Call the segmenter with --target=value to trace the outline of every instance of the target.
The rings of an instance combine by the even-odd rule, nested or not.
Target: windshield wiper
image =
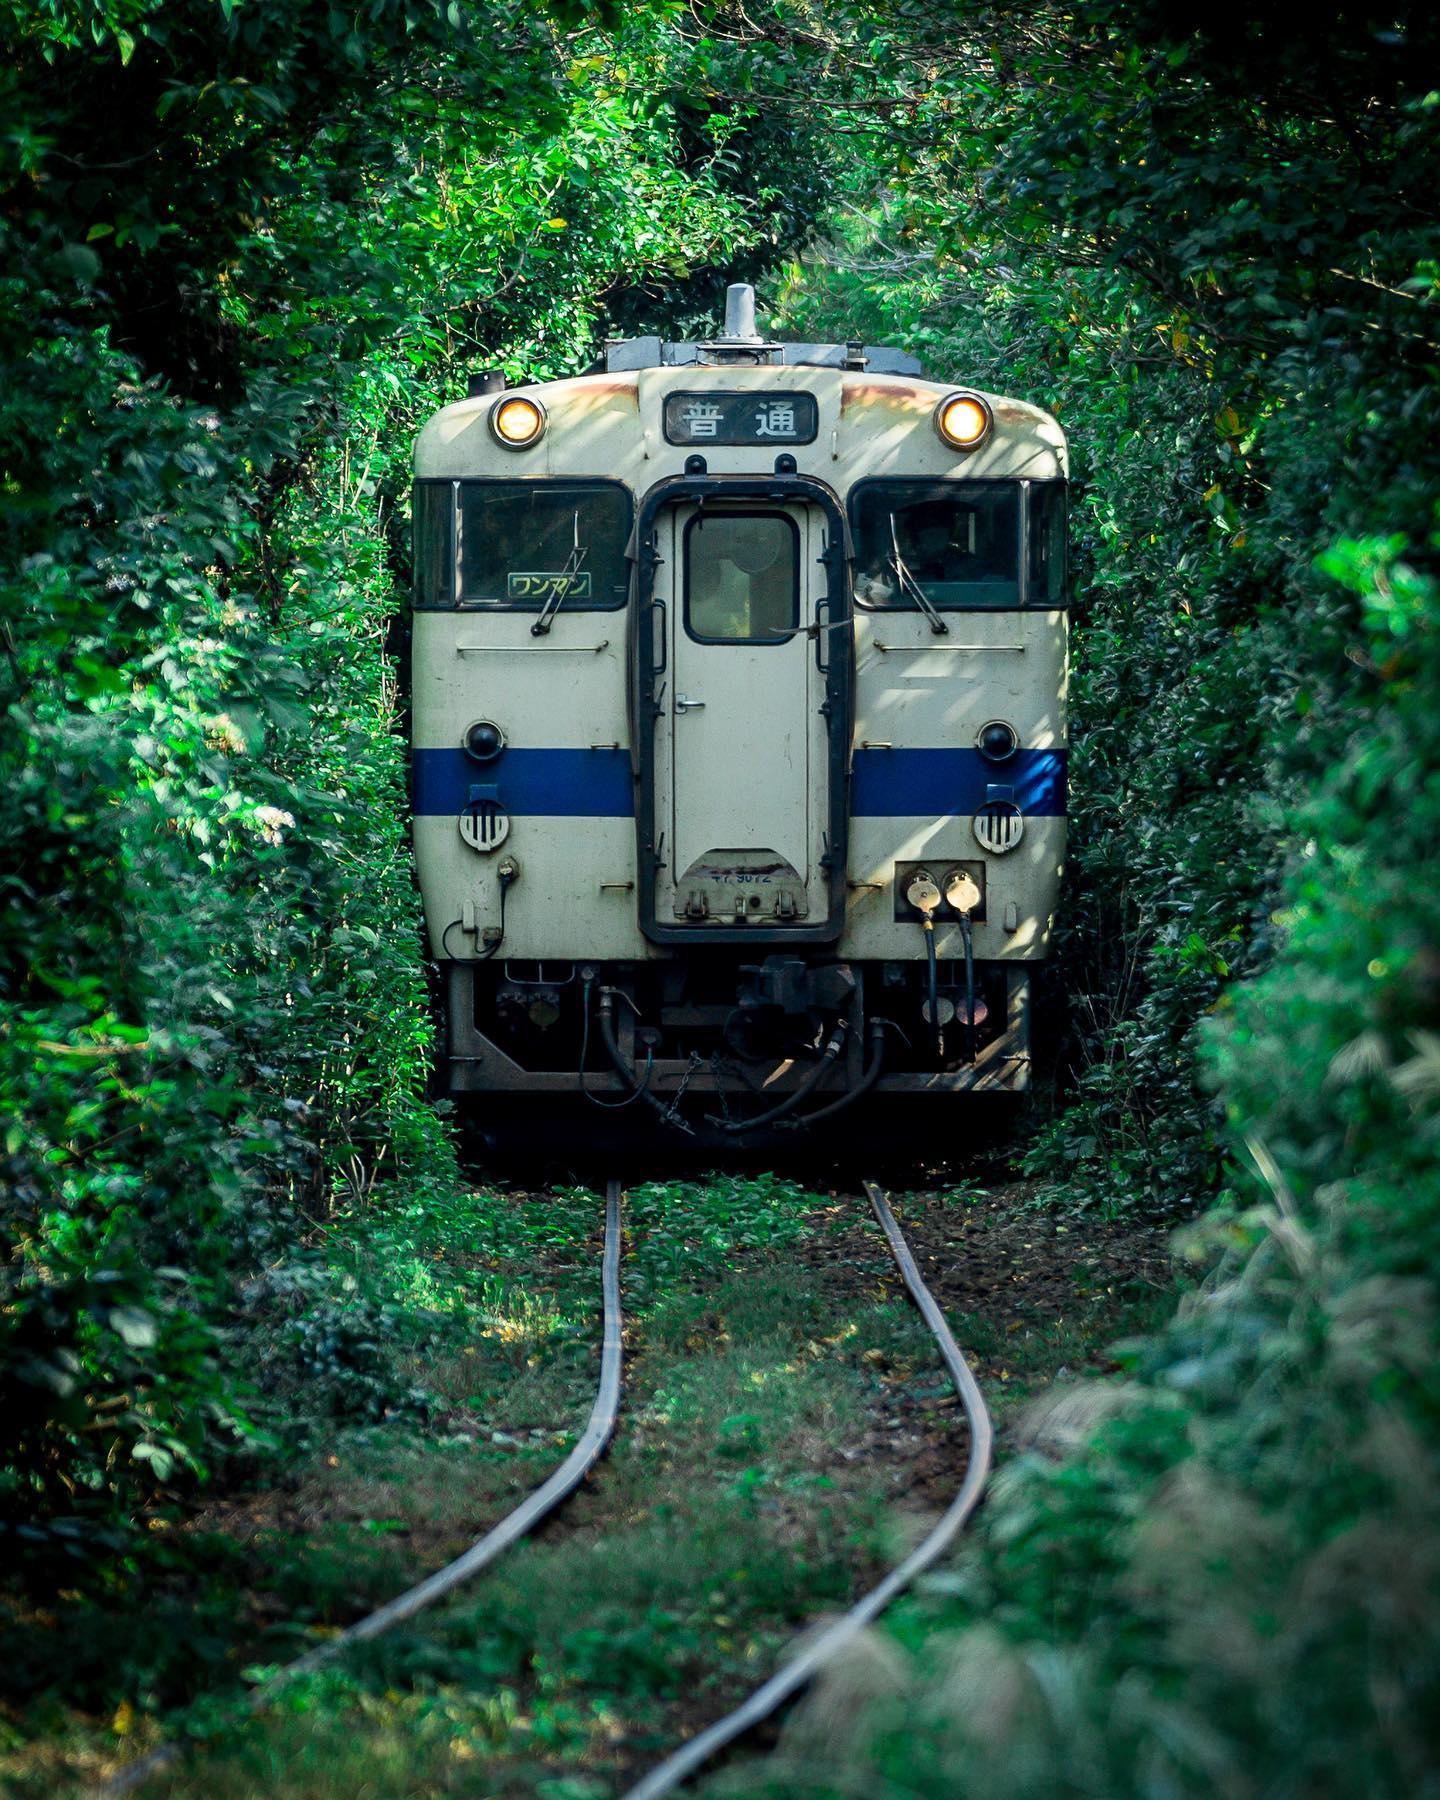
[[[907,593],[912,597],[919,610],[928,618],[933,635],[948,635],[949,627],[930,598],[909,570],[900,554],[895,515],[891,510],[889,517],[892,551],[891,560],[902,594]]]
[[[531,635],[538,636],[548,634],[554,617],[569,594],[588,553],[588,544],[581,545],[579,533],[579,508],[573,513],[573,535],[572,548],[564,567],[554,579],[552,590],[536,620],[531,624]]]

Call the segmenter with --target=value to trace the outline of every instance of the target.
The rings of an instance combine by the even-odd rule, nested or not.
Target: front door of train
[[[658,520],[655,628],[664,634],[663,673],[656,682],[653,763],[655,824],[661,837],[654,899],[655,923],[697,930],[803,928],[827,917],[831,765],[824,642],[818,650],[814,626],[823,611],[827,522],[817,507],[800,503],[711,501],[673,505]]]

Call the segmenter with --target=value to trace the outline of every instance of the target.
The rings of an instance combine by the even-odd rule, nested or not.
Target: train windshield
[[[417,483],[415,511],[416,604],[490,606],[553,613],[561,604],[566,611],[620,608],[628,599],[629,571],[626,548],[631,529],[632,505],[629,491],[618,483],[532,480]]]
[[[860,484],[850,501],[858,599],[869,606],[912,609],[1019,606],[1020,600],[1021,544],[1021,483],[1000,481],[926,482],[881,480]]]
[[[1067,503],[1066,484],[1062,481],[1030,483],[1028,490],[1029,527],[1027,599],[1033,605],[1064,606],[1067,596]]]

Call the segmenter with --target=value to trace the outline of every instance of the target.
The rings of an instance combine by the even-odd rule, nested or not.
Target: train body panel
[[[679,1091],[722,1093],[738,1060],[774,1095],[1024,1086],[1029,1070],[1027,965],[1045,956],[1064,858],[1067,618],[1063,585],[1065,438],[1049,414],[1021,402],[839,362],[827,346],[799,367],[756,339],[722,339],[712,346],[659,346],[650,366],[624,367],[531,388],[488,392],[446,408],[423,429],[416,451],[417,590],[413,661],[415,841],[430,949],[446,970],[449,1087],[456,1092],[573,1090],[593,1049],[591,1084],[602,1095],[642,1089],[652,1108]],[[937,421],[956,398],[984,430],[969,450],[947,441]]]

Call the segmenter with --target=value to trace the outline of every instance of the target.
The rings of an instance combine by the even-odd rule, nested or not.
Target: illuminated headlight
[[[512,449],[523,449],[538,441],[545,429],[546,415],[543,405],[534,398],[511,395],[497,401],[490,411],[489,422],[492,434],[502,446]]]
[[[946,396],[938,405],[935,415],[936,427],[943,441],[954,448],[968,451],[978,448],[990,434],[994,422],[988,403],[977,394],[961,392]]]

